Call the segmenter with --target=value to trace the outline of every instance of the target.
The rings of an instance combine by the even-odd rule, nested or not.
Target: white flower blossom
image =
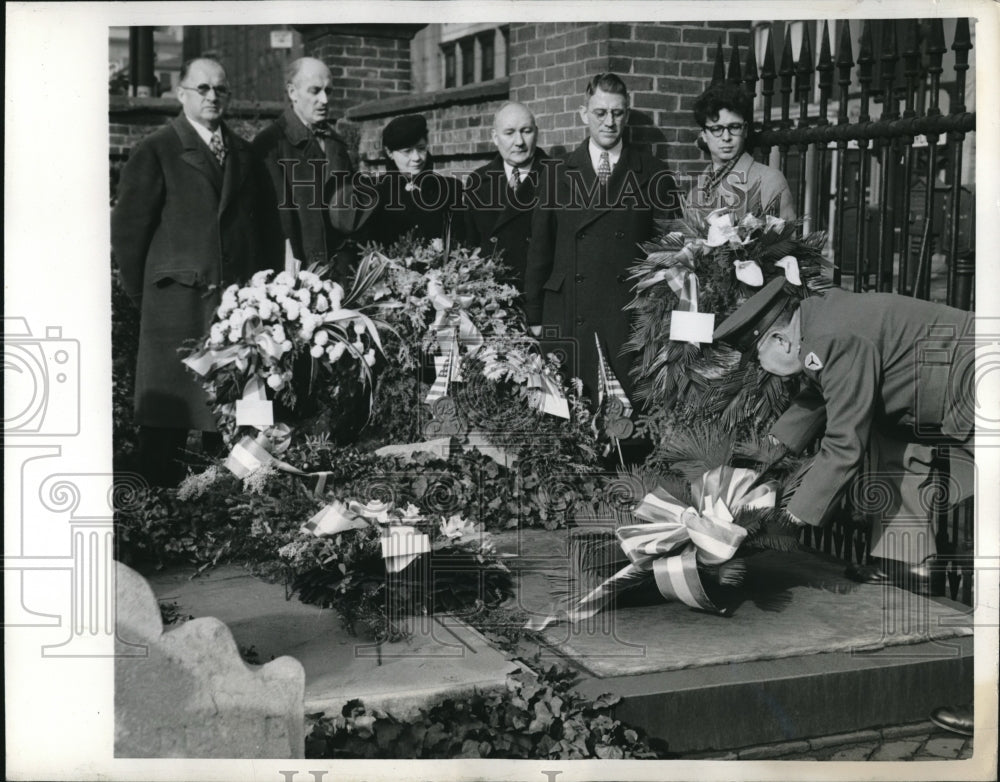
[[[268,269],[256,272],[251,278],[251,286],[258,287],[266,283],[273,270]]]
[[[328,294],[330,301],[330,308],[333,310],[338,310],[342,308],[342,303],[345,292],[342,286],[338,283],[334,282],[330,286]]]
[[[366,326],[362,320],[358,319],[358,320],[353,321],[354,329],[355,333],[360,336],[366,332]]]
[[[443,241],[440,237],[435,237],[431,243],[431,247],[434,252],[442,252],[444,248]]]
[[[370,366],[374,365],[376,361],[376,357],[374,349],[369,349],[367,353],[365,353],[364,358],[365,362]]]
[[[308,306],[311,300],[311,294],[309,289],[301,289],[296,292],[296,297],[301,304],[305,306]]]
[[[284,381],[280,374],[270,374],[267,379],[267,383],[269,387],[275,390],[280,390],[284,385]]]
[[[279,285],[291,287],[295,285],[295,277],[286,271],[282,271],[275,277],[274,282]]]
[[[286,317],[290,320],[296,320],[298,317],[300,309],[298,303],[293,300],[289,299],[283,303],[283,306]]]
[[[329,340],[329,333],[325,330],[321,330],[316,332],[313,339],[316,345],[321,346],[325,345]]]
[[[331,307],[326,296],[321,293],[316,298],[314,305],[315,310],[320,313],[325,312]]]
[[[331,362],[337,362],[342,357],[346,350],[346,347],[344,343],[339,341],[327,349],[327,354]]]
[[[293,343],[289,340],[285,339],[281,344],[281,349],[283,353],[287,353],[293,349]]]
[[[319,359],[324,355],[325,351],[323,347],[315,343],[310,349],[310,353],[313,358]]]

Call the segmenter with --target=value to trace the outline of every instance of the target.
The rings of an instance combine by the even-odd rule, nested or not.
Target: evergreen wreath
[[[831,267],[822,252],[827,239],[825,231],[800,236],[801,221],[789,221],[758,211],[741,215],[725,208],[707,214],[696,209],[686,209],[682,219],[659,222],[660,235],[642,246],[647,256],[631,268],[637,293],[626,309],[633,313],[632,334],[624,349],[635,352],[638,357],[632,371],[636,399],[644,404],[646,416],[639,421],[639,429],[649,434],[663,430],[664,419],[675,420],[720,419],[725,427],[746,434],[757,433],[787,406],[789,392],[783,379],[765,373],[754,360],[742,360],[739,353],[720,345],[692,343],[670,340],[672,313],[680,304],[680,295],[674,288],[680,275],[694,274],[697,280],[697,311],[714,314],[717,325],[763,285],[776,276],[794,277],[783,265],[789,256],[795,259],[800,283],[796,287],[802,298],[830,286],[824,273]],[[754,265],[759,275],[753,286],[745,280],[754,274]],[[751,267],[746,273],[737,276],[738,269]],[[759,203],[752,191],[748,202]]]

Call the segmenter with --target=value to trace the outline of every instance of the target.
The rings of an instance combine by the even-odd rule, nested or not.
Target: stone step
[[[414,617],[408,626],[413,636],[407,641],[378,645],[349,634],[342,626],[337,612],[301,603],[297,598],[286,599],[284,585],[268,583],[235,566],[222,566],[193,577],[194,569],[173,570],[146,577],[160,602],[177,603],[180,616],[215,617],[225,622],[243,651],[253,647],[261,663],[286,654],[300,661],[305,671],[305,713],[338,713],[347,701],[358,698],[367,706],[388,710],[403,719],[436,700],[504,687],[507,673],[519,668],[490,646],[474,629],[451,617]]]

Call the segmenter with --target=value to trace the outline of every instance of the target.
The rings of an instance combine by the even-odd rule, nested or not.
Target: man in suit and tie
[[[538,131],[533,114],[522,103],[510,102],[503,105],[495,115],[492,138],[498,153],[489,163],[473,171],[466,193],[466,210],[464,214],[464,239],[470,244],[480,246],[482,256],[498,253],[510,271],[507,281],[524,291],[524,276],[531,236],[531,216],[535,201],[540,163],[547,158],[543,150],[537,148]]]
[[[274,197],[278,204],[283,234],[291,246],[291,254],[304,264],[332,262],[336,276],[344,277],[355,256],[347,238],[359,227],[358,223],[368,213],[354,210],[349,203],[337,202],[348,193],[354,169],[344,141],[335,129],[330,104],[333,89],[330,69],[319,59],[304,57],[291,62],[286,71],[286,90],[290,104],[283,114],[254,138],[251,148],[264,162],[273,185]],[[331,201],[336,203],[336,208],[330,209]]]
[[[590,136],[564,160],[550,161],[542,166],[537,206],[532,219],[532,238],[525,276],[526,315],[534,333],[541,336],[544,327],[558,327],[561,337],[574,339],[576,358],[566,370],[579,377],[594,396],[597,389],[598,360],[594,334],[599,338],[614,372],[628,394],[631,357],[620,352],[629,336],[630,320],[623,308],[632,297],[629,268],[642,252],[637,245],[654,237],[654,218],[680,216],[680,198],[673,180],[663,163],[623,139],[629,113],[629,96],[625,83],[614,73],[603,73],[590,80],[580,114]]]
[[[111,230],[112,251],[127,293],[140,310],[140,328],[135,391],[135,419],[139,427],[139,469],[155,485],[176,485],[184,472],[179,460],[190,430],[201,430],[205,446],[214,450],[222,447],[215,421],[198,380],[181,363],[180,347],[205,337],[225,286],[246,280],[257,270],[275,267],[283,258],[276,206],[269,198],[265,170],[255,161],[247,143],[228,128],[222,119],[230,94],[223,65],[213,59],[201,58],[183,64],[178,95],[183,114],[138,143],[122,172]]]

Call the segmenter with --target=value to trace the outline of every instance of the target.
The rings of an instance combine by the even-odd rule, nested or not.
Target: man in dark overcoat
[[[503,105],[495,115],[492,137],[498,154],[486,164],[473,172],[466,189],[466,208],[463,214],[464,226],[464,240],[471,245],[480,247],[483,257],[498,254],[510,271],[505,281],[524,291],[524,277],[531,237],[531,218],[536,199],[539,167],[542,161],[548,159],[543,150],[536,148],[538,133],[534,116],[523,104],[510,102]]]
[[[642,252],[638,245],[654,235],[654,218],[680,216],[680,200],[674,181],[663,163],[622,138],[628,121],[629,99],[626,86],[616,74],[608,73],[595,76],[588,85],[580,116],[589,129],[589,138],[564,160],[546,162],[541,169],[538,204],[532,218],[532,238],[525,276],[526,315],[535,335],[543,335],[543,327],[557,327],[561,338],[573,341],[568,372],[579,377],[592,394],[596,393],[598,365],[594,334],[603,342],[605,354],[627,393],[630,389],[629,370],[632,356],[620,353],[630,334],[630,317],[622,310],[632,297],[629,268]]]
[[[254,138],[251,148],[264,161],[273,185],[274,198],[278,204],[283,234],[290,244],[292,256],[306,265],[316,262],[331,263],[341,283],[356,255],[348,241],[364,214],[351,208],[351,203],[342,204],[344,208],[329,209],[330,205],[347,192],[354,169],[345,142],[335,129],[330,103],[334,85],[329,69],[321,60],[305,57],[293,61],[286,70],[286,90],[290,104],[283,114]]]
[[[269,198],[265,170],[253,157],[248,144],[228,128],[222,119],[229,96],[225,70],[212,59],[197,59],[183,65],[178,96],[184,113],[137,144],[122,172],[116,204],[112,214],[111,248],[127,293],[141,309],[135,395],[135,419],[140,428],[139,445],[140,469],[151,483],[173,486],[183,474],[178,460],[190,429],[215,434],[217,426],[197,378],[182,365],[179,350],[188,341],[206,337],[223,289],[231,283],[245,281],[257,270],[277,267],[283,256],[276,206]],[[218,434],[205,439],[206,445],[221,446]]]
[[[871,445],[874,460],[868,480],[875,482],[854,500],[872,521],[871,565],[851,569],[849,575],[864,582],[908,581],[925,589],[936,548],[932,507],[943,502],[928,483],[936,446],[947,445],[950,460],[948,505],[973,497],[972,450],[975,423],[973,377],[975,356],[973,313],[896,294],[852,293],[837,288],[802,300],[789,294],[782,278],[776,278],[744,304],[717,329],[714,338],[747,353],[756,350],[762,368],[779,376],[802,375],[803,390],[770,431],[774,441],[797,453],[823,434],[815,460],[787,503],[787,512],[798,522],[818,526],[832,518]]]

